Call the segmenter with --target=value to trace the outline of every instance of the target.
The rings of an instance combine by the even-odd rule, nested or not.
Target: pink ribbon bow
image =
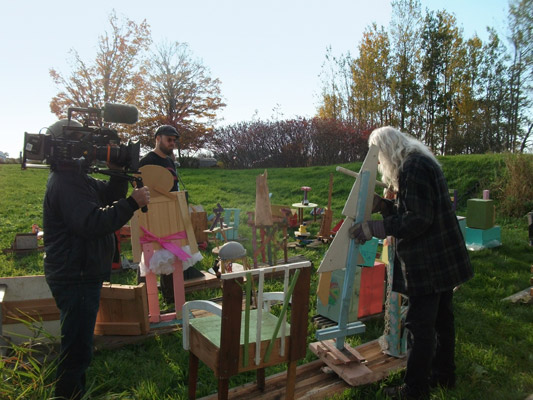
[[[172,240],[183,239],[187,237],[186,232],[184,231],[179,232],[160,238],[156,236],[143,227],[140,227],[144,234],[140,239],[141,246],[143,244],[155,242],[159,243],[162,247],[176,255],[180,260],[184,261],[192,257],[184,251],[181,247],[171,242]]]

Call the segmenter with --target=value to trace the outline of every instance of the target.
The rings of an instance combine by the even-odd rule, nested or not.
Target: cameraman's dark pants
[[[91,362],[93,351],[93,336],[99,305],[102,282],[97,283],[67,284],[48,283],[60,311],[61,333],[61,346],[59,364],[57,370],[55,396],[61,399],[80,399],[85,391],[85,372]]]
[[[409,306],[406,318],[406,325],[411,343],[411,349],[408,356],[406,373],[404,381],[408,388],[409,393],[415,396],[423,395],[429,392],[430,377],[438,383],[455,383],[455,365],[454,361],[455,341],[453,306],[453,290],[440,293],[421,296],[409,296]]]

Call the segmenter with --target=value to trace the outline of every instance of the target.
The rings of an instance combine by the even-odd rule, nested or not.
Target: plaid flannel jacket
[[[447,185],[442,170],[430,158],[415,152],[406,159],[399,173],[399,192],[391,214],[384,219],[386,234],[396,237],[396,252],[393,285],[393,290],[409,295],[422,295],[447,291],[468,280],[473,276],[473,271],[463,237],[451,202]]]

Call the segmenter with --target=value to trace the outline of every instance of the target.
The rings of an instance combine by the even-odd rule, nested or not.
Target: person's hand
[[[134,189],[131,195],[131,197],[135,200],[139,207],[140,208],[141,208],[149,204],[150,200],[150,192],[148,188],[149,187],[143,186],[142,188],[138,188]]]
[[[366,221],[362,223],[354,224],[349,230],[349,237],[355,240],[359,244],[363,244],[374,237],[381,239],[384,239],[386,236],[384,224],[382,220],[377,221]]]

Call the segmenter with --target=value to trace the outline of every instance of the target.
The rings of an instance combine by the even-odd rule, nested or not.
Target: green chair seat
[[[215,316],[209,316],[207,317],[203,317],[191,319],[189,323],[194,328],[216,346],[220,348],[221,317]],[[278,319],[279,318],[265,311],[262,312],[261,334],[261,341],[265,340],[269,340],[272,338]],[[249,343],[254,343],[256,338],[257,310],[250,310]],[[240,345],[244,344],[245,320],[244,310],[241,319],[241,330]],[[290,324],[286,323],[286,336],[289,336],[290,328]],[[281,337],[281,328],[278,333],[277,338]]]

